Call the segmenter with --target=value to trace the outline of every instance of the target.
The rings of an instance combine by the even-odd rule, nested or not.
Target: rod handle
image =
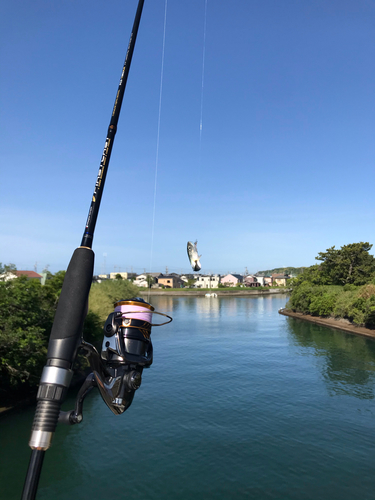
[[[94,264],[94,253],[90,248],[78,247],[74,252],[68,267],[65,277],[50,337],[47,355],[47,364],[55,364],[52,360],[58,361],[61,367],[66,361],[66,368],[70,369],[74,361],[77,348],[80,342],[84,319],[87,313],[87,309],[88,297],[92,280]]]

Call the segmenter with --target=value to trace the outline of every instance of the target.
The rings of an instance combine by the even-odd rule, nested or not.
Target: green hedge
[[[35,392],[45,363],[50,333],[65,273],[62,271],[50,276],[43,287],[38,280],[29,280],[23,276],[5,282],[0,280],[0,406],[13,399],[21,399]],[[99,345],[102,337],[103,321],[113,309],[113,302],[116,297],[127,298],[123,285],[119,287],[117,279],[113,287],[107,285],[102,288],[93,287],[93,305],[90,309],[84,324],[83,337],[89,342]],[[78,356],[75,366],[76,373],[81,374],[87,367],[86,357]],[[136,292],[138,288],[134,287],[130,292]]]
[[[342,287],[338,286],[315,285],[305,282],[293,289],[290,299],[286,307],[291,310],[315,316],[342,318],[347,319],[357,325],[364,326],[368,328],[375,329],[375,285],[371,283],[363,286],[346,285]]]

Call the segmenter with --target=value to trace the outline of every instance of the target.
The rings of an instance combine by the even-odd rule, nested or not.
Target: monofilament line
[[[208,0],[205,0],[205,4],[204,25],[203,48],[202,65],[202,72],[201,91],[201,95],[200,118],[200,130],[199,153],[199,161],[201,158],[201,145],[202,141],[203,121],[203,107],[204,87],[204,83],[205,63],[206,41],[206,35],[207,13],[207,4]]]
[[[163,33],[162,57],[161,68],[160,88],[159,101],[158,123],[157,130],[157,138],[156,151],[155,168],[154,191],[153,216],[152,221],[151,244],[150,267],[150,273],[152,270],[153,249],[154,235],[155,220],[156,206],[157,184],[158,165],[159,157],[160,130],[161,118],[162,97],[163,83],[164,64],[165,46],[166,28],[167,12],[167,0],[165,0],[164,26]]]

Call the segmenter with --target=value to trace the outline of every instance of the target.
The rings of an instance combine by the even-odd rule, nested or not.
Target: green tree
[[[151,288],[152,284],[154,284],[154,279],[151,275],[147,274],[146,279],[148,287],[149,288]]]
[[[293,290],[299,287],[302,283],[313,285],[327,284],[327,280],[322,274],[321,270],[321,266],[316,264],[307,268],[304,268],[304,270],[298,277],[292,278],[287,281],[287,286]]]
[[[123,279],[121,275],[122,274],[117,273],[115,277],[116,280],[122,280]]]
[[[45,361],[48,338],[52,324],[55,308],[55,302],[50,300],[50,295],[45,293],[43,288],[38,280],[29,280],[24,276],[4,282],[0,282],[0,380],[2,389],[8,391],[11,387],[18,388],[22,385],[26,389],[36,385],[39,381],[41,370]]]
[[[16,265],[12,263],[7,264],[9,265],[3,265],[0,261],[0,274],[3,274],[9,272],[13,272],[17,270]]]
[[[63,270],[50,276],[44,287],[38,280],[30,280],[23,276],[7,281],[0,281],[0,396],[8,398],[12,396],[23,397],[36,389],[46,358],[49,337],[65,274]],[[94,311],[90,311],[86,318],[84,326],[84,338],[90,342],[95,343],[102,335],[102,322]],[[87,364],[83,357],[79,357],[75,366],[80,369]]]
[[[194,278],[190,278],[189,280],[188,278],[187,284],[188,288],[193,288],[193,287],[197,280]]]
[[[320,266],[321,275],[331,284],[336,285],[353,284],[357,286],[365,284],[375,277],[375,260],[374,256],[370,255],[369,251],[373,246],[367,242],[361,242],[342,246],[340,249],[336,249],[335,246],[327,249],[326,252],[320,252],[315,259],[323,262]]]

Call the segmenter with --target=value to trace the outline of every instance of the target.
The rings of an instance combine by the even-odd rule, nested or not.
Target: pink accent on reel
[[[119,312],[123,313],[123,318],[129,318],[146,321],[151,323],[152,313],[149,308],[145,308],[145,307],[128,304],[126,305],[115,306],[115,312]]]

